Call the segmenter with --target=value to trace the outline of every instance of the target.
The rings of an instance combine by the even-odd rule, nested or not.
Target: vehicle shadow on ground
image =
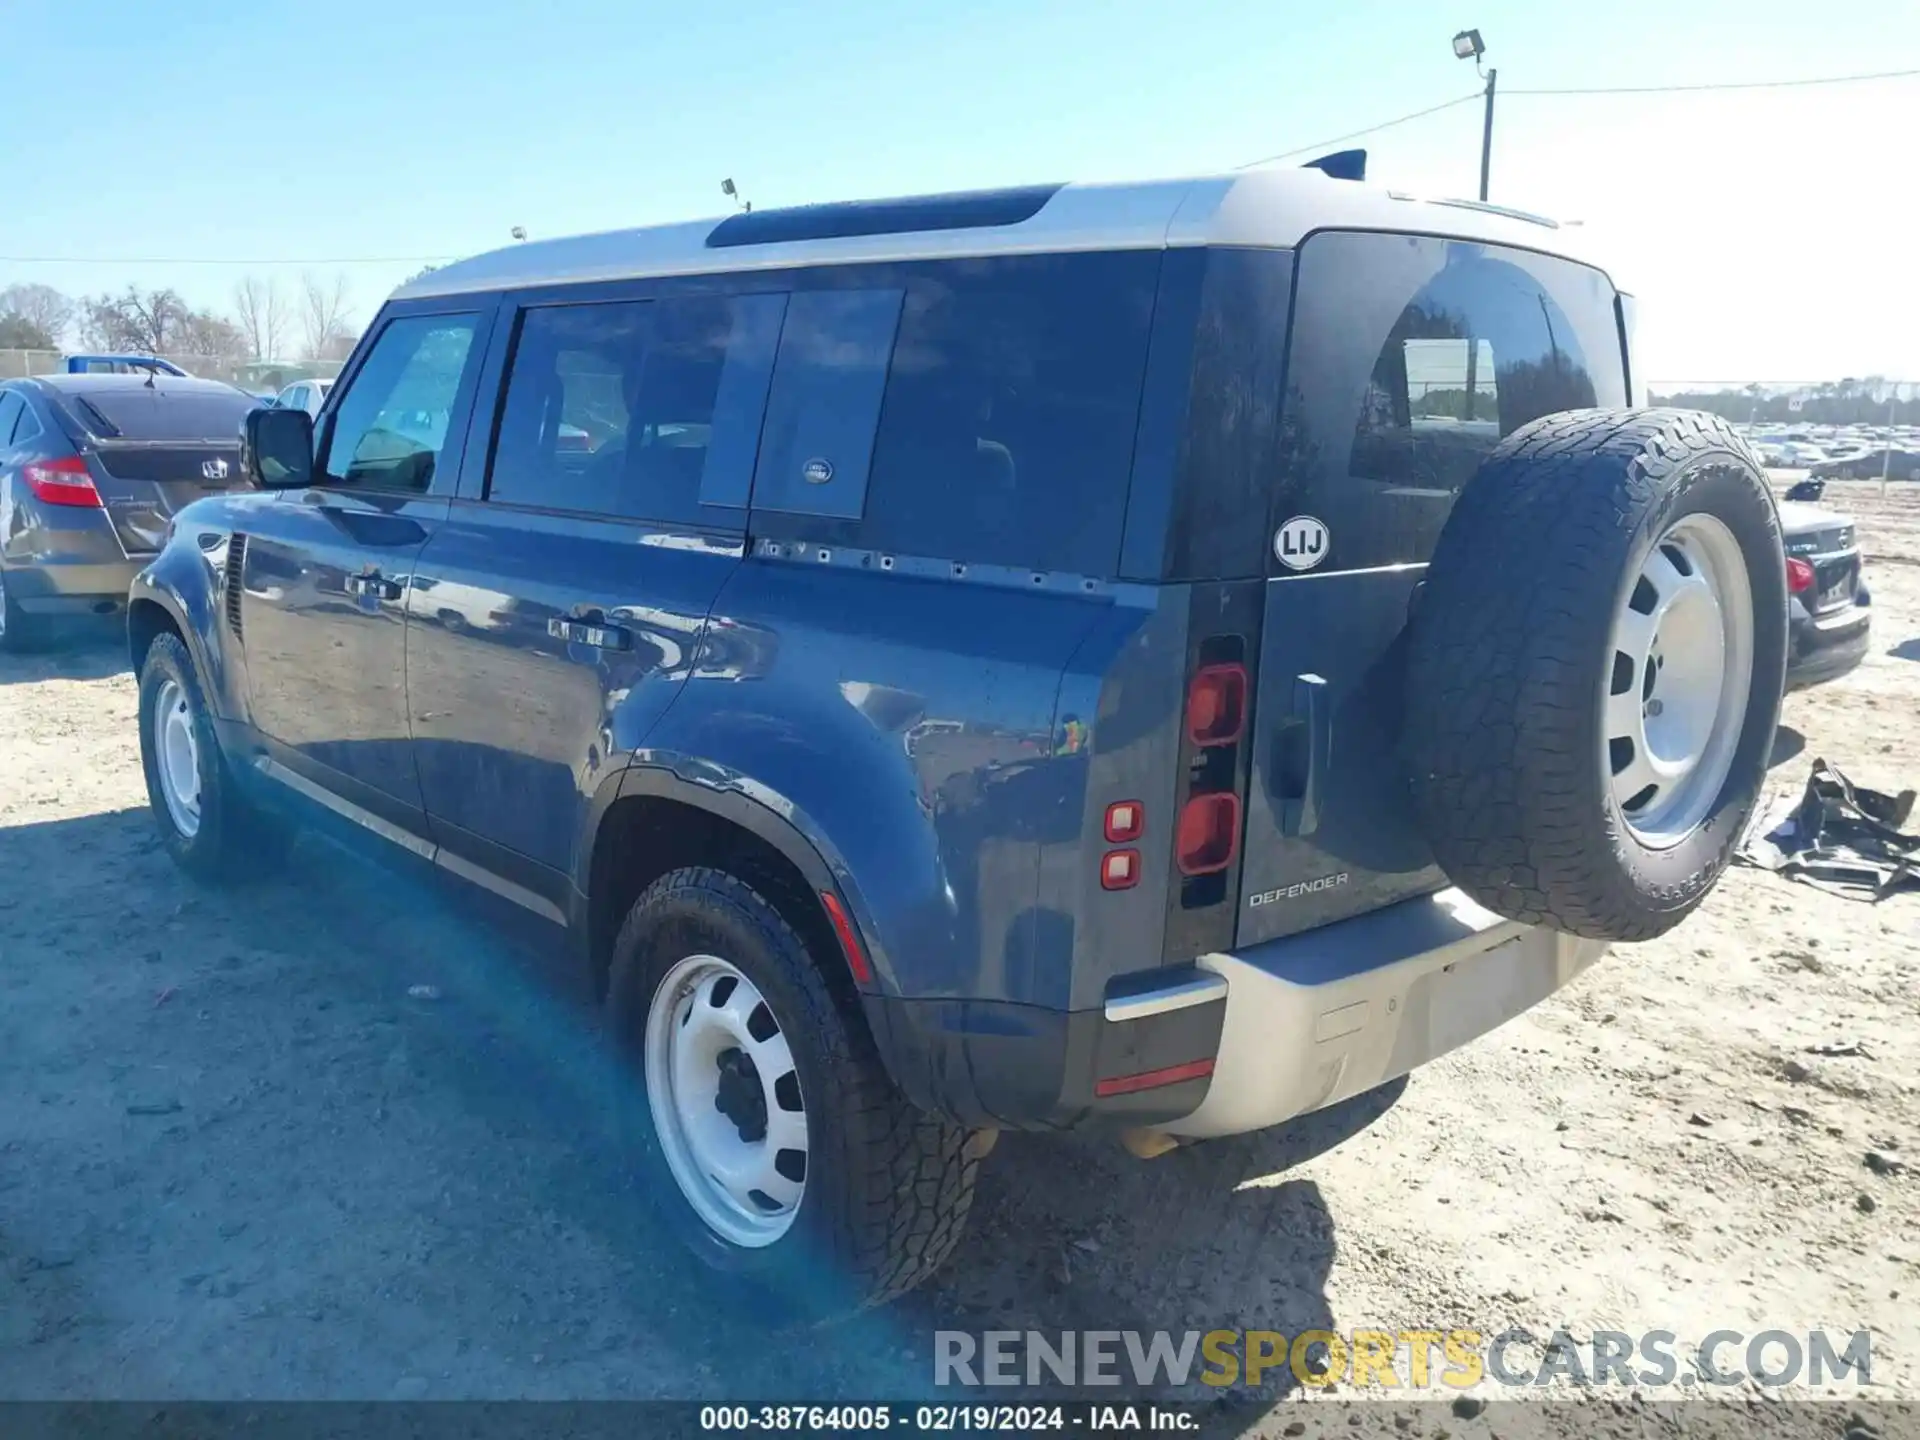
[[[425,1390],[433,1398],[960,1398],[935,1386],[933,1334],[941,1329],[1168,1330],[1328,1328],[1332,1227],[1316,1185],[1279,1174],[1370,1122],[1398,1092],[1380,1092],[1293,1127],[1135,1161],[1111,1141],[1008,1135],[985,1166],[971,1234],[941,1278],[892,1306],[822,1329],[694,1262],[659,1222],[626,1157],[632,1086],[608,1055],[594,1009],[555,988],[551,959],[473,920],[471,898],[310,836],[301,840],[283,879],[233,890],[200,888],[176,872],[142,809],[0,828],[0,937],[0,1132],[14,1136],[0,1186],[0,1257],[17,1283],[0,1336],[0,1394],[378,1399]],[[138,1331],[169,1339],[122,1355],[103,1383],[97,1335]]]
[[[123,672],[130,668],[124,637],[102,635],[17,654],[0,654],[0,686],[56,680],[100,680]]]
[[[1772,749],[1768,761],[1768,769],[1776,769],[1792,761],[1804,752],[1806,745],[1806,736],[1792,726],[1778,725]]]
[[[1920,661],[1920,637],[1914,637],[1903,641],[1889,649],[1888,654],[1894,658],[1915,661]]]

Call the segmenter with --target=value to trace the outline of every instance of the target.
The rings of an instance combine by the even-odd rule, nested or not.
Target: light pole
[[[1476,66],[1476,72],[1485,78],[1485,101],[1480,173],[1479,199],[1483,202],[1488,201],[1492,131],[1497,77],[1497,69],[1483,69],[1480,62],[1485,50],[1483,39],[1476,28],[1458,32],[1452,42],[1453,52],[1458,59],[1472,59]]]

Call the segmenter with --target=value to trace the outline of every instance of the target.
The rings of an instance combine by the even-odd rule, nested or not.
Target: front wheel
[[[200,880],[221,882],[253,877],[272,867],[285,853],[291,836],[282,821],[257,809],[240,791],[216,737],[203,692],[187,649],[175,634],[161,634],[150,645],[140,671],[139,722],[143,767],[151,809],[164,847],[183,869]]]
[[[857,1014],[834,996],[814,956],[779,911],[743,880],[716,870],[689,867],[660,878],[635,902],[614,945],[608,1002],[612,1030],[629,1062],[624,1073],[640,1167],[662,1215],[697,1257],[715,1269],[751,1278],[806,1315],[821,1318],[884,1302],[921,1282],[953,1252],[969,1210],[982,1147],[974,1133],[911,1107],[886,1075]]]

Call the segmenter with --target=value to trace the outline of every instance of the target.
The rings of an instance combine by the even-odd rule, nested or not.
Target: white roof
[[[1546,220],[1467,201],[1432,200],[1304,169],[1259,169],[1218,176],[1140,183],[1062,186],[1029,218],[1013,224],[710,247],[707,238],[724,217],[516,244],[441,267],[395,290],[397,299],[581,282],[808,266],[1034,253],[1205,246],[1292,248],[1317,229],[1413,232],[1512,245],[1580,258],[1567,231]]]

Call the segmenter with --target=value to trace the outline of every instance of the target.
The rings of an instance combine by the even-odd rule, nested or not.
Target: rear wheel
[[[627,1111],[650,1196],[668,1223],[702,1262],[770,1289],[797,1313],[820,1319],[885,1301],[920,1283],[948,1257],[963,1233],[982,1149],[974,1133],[911,1107],[885,1073],[859,1018],[836,999],[812,953],[775,907],[741,879],[713,869],[687,868],[658,879],[633,905],[614,945],[608,1002],[611,1027],[626,1056]]]
[[[1601,940],[1642,940],[1665,932],[1697,906],[1724,870],[1758,796],[1778,716],[1788,643],[1784,565],[1777,512],[1758,460],[1722,420],[1695,412],[1592,410],[1548,416],[1510,435],[1466,487],[1441,537],[1410,629],[1406,748],[1416,813],[1444,871],[1482,905],[1509,917]]]
[[[210,713],[188,651],[176,634],[163,633],[150,644],[140,672],[139,723],[143,766],[151,808],[163,845],[182,868],[203,881],[229,881],[254,877],[272,868],[284,856],[292,837],[284,822],[253,805],[240,791],[215,734]]]

